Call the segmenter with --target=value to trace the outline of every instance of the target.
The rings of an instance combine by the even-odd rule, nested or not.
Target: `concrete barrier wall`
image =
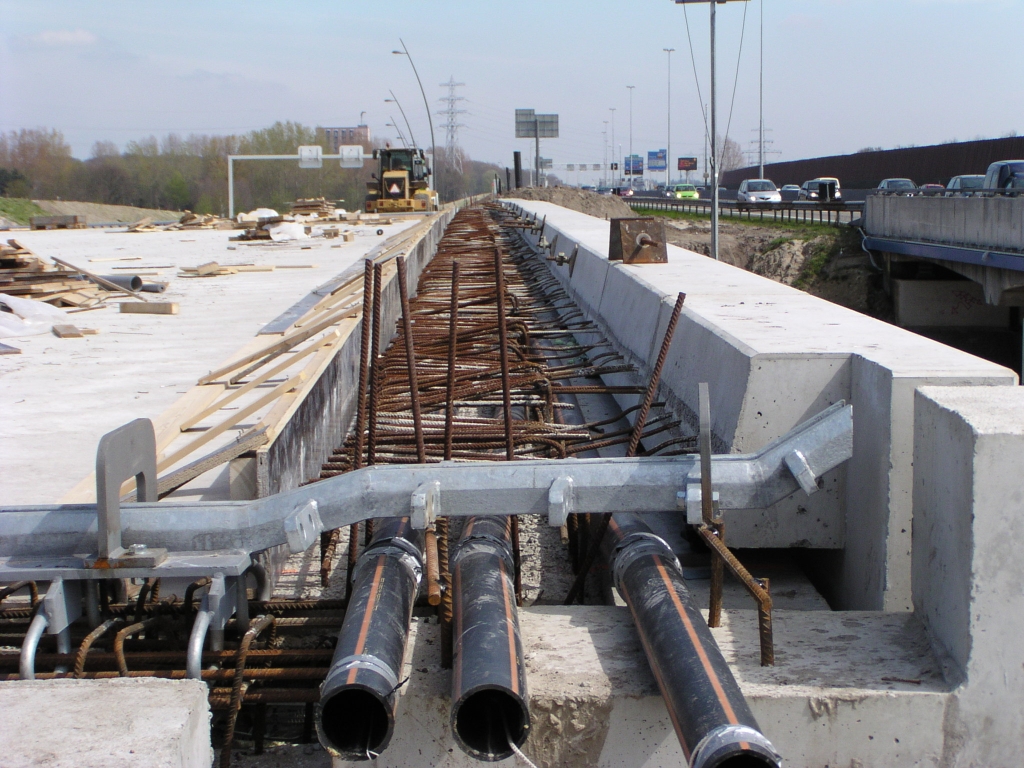
[[[913,567],[915,611],[933,639],[937,656],[944,661],[947,678],[960,681],[946,714],[947,766],[1008,766],[1020,764],[1020,743],[1024,728],[1024,610],[1024,563],[1019,550],[1024,537],[1024,499],[1019,462],[1024,451],[1024,389],[925,388],[916,393]]]
[[[257,450],[257,496],[262,497],[297,487],[312,478],[317,478],[323,464],[334,448],[341,444],[355,417],[362,319],[353,328],[331,362],[308,392],[291,417],[272,442]],[[445,229],[455,214],[455,208],[442,213],[434,224],[406,256],[410,290],[414,292],[421,272],[433,257]],[[389,343],[396,333],[401,311],[398,283],[392,267],[390,280],[386,269],[382,297],[382,345]]]
[[[1015,251],[1024,251],[1024,197],[907,197],[874,195],[867,198],[864,221],[865,231],[871,236],[923,241],[970,247]]]
[[[854,404],[854,459],[826,480],[827,492],[808,497],[799,493],[776,506],[764,520],[729,520],[730,543],[738,547],[809,547],[821,588],[836,608],[911,611],[911,509],[914,389],[924,384],[1013,386],[1018,379],[1010,370],[767,279],[670,245],[669,263],[631,266],[607,262],[609,222],[542,202],[514,200],[508,202],[547,219],[544,235],[548,243],[558,234],[558,250],[567,253],[580,246],[574,271],[547,261],[553,273],[645,377],[652,368],[677,292],[686,292],[686,302],[663,373],[661,396],[695,426],[698,382],[710,383],[715,450],[754,451],[833,402],[844,399]]]

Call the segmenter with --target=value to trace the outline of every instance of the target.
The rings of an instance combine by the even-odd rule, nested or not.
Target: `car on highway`
[[[700,196],[695,186],[691,184],[675,184],[669,186],[666,193],[668,197],[685,200],[698,200]]]
[[[792,184],[783,185],[780,189],[780,192],[785,193],[799,193],[801,189],[800,185]]]
[[[976,194],[975,190],[979,190],[984,188],[985,175],[959,175],[950,179],[946,187],[946,196],[972,196]]]
[[[798,193],[798,199],[802,200],[817,201],[822,201],[821,190],[821,185],[824,184],[831,190],[830,199],[837,200],[842,200],[841,186],[839,180],[834,177],[819,177],[804,182],[800,187]]]
[[[602,195],[612,195],[612,188],[607,186],[598,186],[596,190],[597,194]]]
[[[633,188],[629,186],[619,186],[611,188],[611,194],[622,197],[632,197],[635,193]]]
[[[924,183],[919,188],[922,193],[928,195],[935,195],[945,191],[945,187],[943,185],[935,183]]]
[[[1011,191],[1011,194],[1017,194],[1014,190],[1024,190],[1024,160],[1009,160],[992,163],[987,170],[984,185],[985,190],[1004,190]]]
[[[893,194],[905,196],[915,196],[918,192],[918,186],[912,180],[905,178],[889,178],[881,181],[876,189],[885,194]]]
[[[737,192],[737,203],[741,205],[770,204],[781,203],[781,195],[773,181],[766,179],[748,179],[742,181]]]

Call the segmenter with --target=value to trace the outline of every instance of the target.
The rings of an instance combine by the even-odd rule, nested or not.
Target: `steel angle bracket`
[[[548,525],[554,527],[560,527],[567,524],[568,516],[575,511],[575,505],[574,482],[571,476],[565,475],[559,477],[552,482],[548,492]]]

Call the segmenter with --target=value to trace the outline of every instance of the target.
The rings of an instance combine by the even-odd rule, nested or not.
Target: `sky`
[[[511,166],[513,149],[532,157],[532,141],[514,139],[514,109],[560,114],[560,138],[542,141],[541,154],[558,164],[591,163],[667,147],[671,92],[671,156],[703,156],[705,128],[700,104],[709,97],[709,4],[678,5],[670,0],[583,0],[327,2],[103,0],[0,0],[0,131],[42,127],[61,130],[77,157],[88,158],[96,141],[126,142],[148,136],[240,133],[290,119],[307,125],[348,126],[364,120],[373,134],[398,142],[392,120],[407,134],[401,113],[383,100],[395,92],[419,145],[430,144],[426,109],[408,57],[392,54],[403,39],[423,82],[438,146],[446,140],[442,82],[459,81],[458,143],[471,158]],[[868,146],[888,148],[1024,133],[1024,0],[748,0],[718,5],[718,128],[749,150],[756,148],[763,12],[763,111],[770,161],[849,153]]]

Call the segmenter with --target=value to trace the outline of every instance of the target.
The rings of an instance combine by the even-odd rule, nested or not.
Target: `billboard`
[[[558,114],[537,114],[533,109],[515,109],[515,138],[559,138]]]
[[[660,150],[648,152],[648,170],[652,172],[665,172],[667,169],[667,154],[665,148]]]
[[[625,175],[643,175],[644,172],[643,159],[640,155],[635,154],[625,157]]]
[[[696,157],[680,157],[678,160],[677,170],[682,171],[692,171],[698,169],[698,162]]]

